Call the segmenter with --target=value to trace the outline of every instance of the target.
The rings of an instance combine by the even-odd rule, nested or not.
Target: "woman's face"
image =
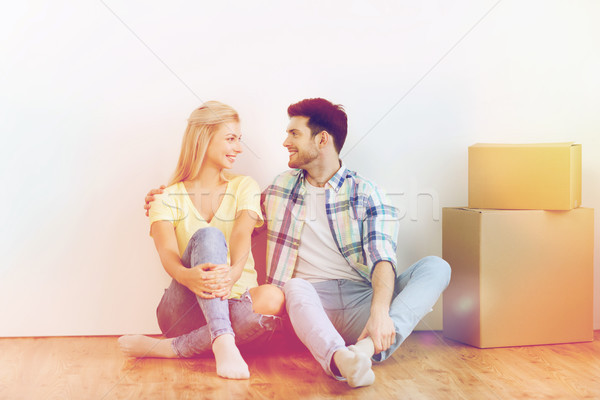
[[[209,143],[205,157],[205,162],[213,165],[219,169],[228,169],[232,168],[238,154],[242,153],[241,138],[241,128],[239,122],[229,122],[218,125],[213,137]]]

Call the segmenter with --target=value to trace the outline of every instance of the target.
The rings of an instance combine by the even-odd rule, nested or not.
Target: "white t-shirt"
[[[330,229],[326,211],[326,194],[327,186],[322,188],[313,186],[307,181],[305,181],[307,192],[305,196],[306,218],[302,231],[296,264],[293,276],[304,279],[310,282],[316,282],[335,279],[346,279],[363,282],[363,278],[350,266],[339,250]]]

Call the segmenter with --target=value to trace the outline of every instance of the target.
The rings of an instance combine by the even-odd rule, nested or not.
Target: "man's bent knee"
[[[448,262],[437,256],[429,256],[424,258],[424,262],[427,266],[441,281],[445,283],[446,287],[449,284],[451,275],[451,268]]]

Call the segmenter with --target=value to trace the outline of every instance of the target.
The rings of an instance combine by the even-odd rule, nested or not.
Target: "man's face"
[[[305,169],[310,166],[310,163],[317,159],[319,155],[319,150],[317,145],[318,135],[313,137],[310,129],[307,124],[310,118],[301,116],[291,117],[287,129],[287,137],[283,144],[289,152],[289,157],[288,166],[291,168]]]

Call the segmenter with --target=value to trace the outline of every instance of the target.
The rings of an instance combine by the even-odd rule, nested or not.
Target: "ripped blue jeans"
[[[163,334],[169,338],[173,338],[173,349],[179,357],[190,358],[212,351],[212,341],[221,334],[227,333],[235,335],[236,345],[241,346],[252,343],[253,346],[268,341],[280,323],[280,317],[258,314],[253,312],[251,298],[247,290],[239,299],[203,299],[196,295],[186,287],[173,280],[165,292],[157,308],[158,323]],[[192,236],[182,257],[182,263],[187,268],[203,263],[227,264],[227,246],[224,235],[217,228],[207,227],[199,230]]]

